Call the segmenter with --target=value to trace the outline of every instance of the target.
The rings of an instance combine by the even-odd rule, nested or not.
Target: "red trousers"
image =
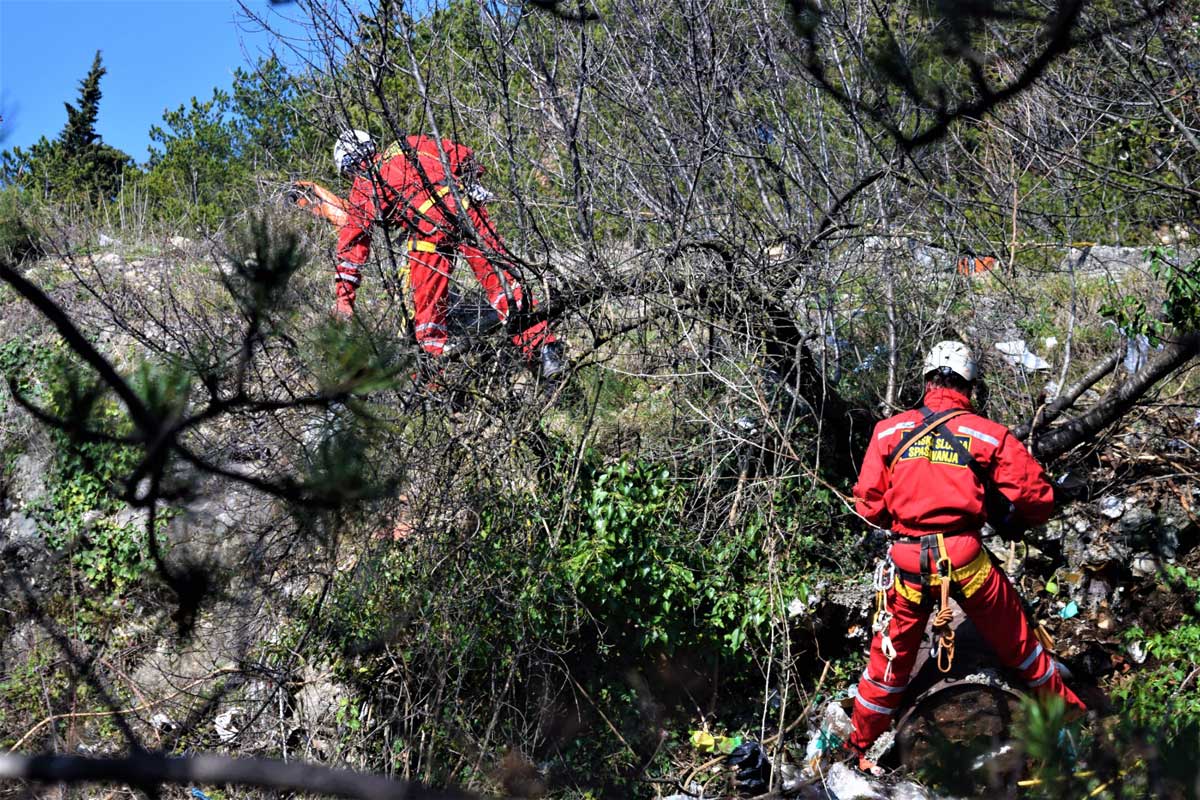
[[[900,704],[922,641],[931,609],[911,598],[920,595],[921,587],[897,580],[887,592],[887,607],[893,616],[885,629],[876,634],[871,644],[869,662],[858,685],[858,694],[853,708],[851,746],[863,753],[888,727],[894,713]],[[961,591],[958,599],[961,607],[1004,666],[1019,672],[1029,688],[1040,695],[1056,694],[1064,699],[1068,706],[1083,710],[1087,708],[1064,683],[1051,656],[1034,635],[1015,590],[1007,578],[987,560],[970,581],[960,582],[958,566],[954,574]],[[896,654],[890,665],[883,652],[882,641],[885,632],[890,638]],[[906,543],[894,545],[894,549],[918,546]]]
[[[488,302],[497,313],[501,322],[506,324],[510,312],[509,296],[520,311],[535,307],[536,302],[508,271],[496,265],[482,249],[445,234],[443,229],[430,226],[427,233],[413,237],[409,245],[410,278],[413,296],[415,336],[422,348],[433,356],[441,355],[447,341],[447,307],[449,284],[456,252],[464,257],[484,291]],[[467,213],[478,234],[480,242],[494,258],[507,252],[491,224],[485,209],[471,206]],[[541,345],[556,341],[545,320],[513,335],[512,340],[527,358],[532,358]]]

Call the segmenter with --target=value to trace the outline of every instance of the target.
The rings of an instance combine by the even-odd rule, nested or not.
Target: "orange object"
[[[306,209],[316,216],[322,218],[339,227],[345,225],[349,218],[347,201],[320,184],[309,181],[295,181],[287,197],[296,207]]]
[[[996,267],[998,262],[996,258],[991,256],[978,257],[972,256],[966,256],[959,259],[957,263],[957,273],[964,275],[978,274],[990,271]]]

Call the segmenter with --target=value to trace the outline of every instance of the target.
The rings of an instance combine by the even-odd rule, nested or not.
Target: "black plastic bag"
[[[735,786],[744,795],[757,795],[766,793],[771,772],[771,764],[759,743],[752,741],[741,744],[728,755],[726,761],[727,765],[737,769]]]

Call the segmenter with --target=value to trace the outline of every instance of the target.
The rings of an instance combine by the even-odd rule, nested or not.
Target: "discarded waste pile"
[[[889,771],[881,778],[853,769],[846,752],[857,674],[846,670],[838,682],[826,670],[803,712],[782,730],[759,741],[749,734],[725,735],[717,722],[691,733],[694,759],[680,768],[673,800],[701,797],[906,798],[1007,795],[1030,790],[1043,797],[1144,795],[1148,769],[1183,798],[1198,791],[1188,733],[1168,746],[1160,714],[1200,708],[1200,672],[1193,649],[1199,639],[1193,616],[1200,611],[1200,493],[1200,425],[1187,415],[1167,413],[1141,420],[1079,459],[1092,492],[1013,544],[993,536],[986,544],[1026,601],[1030,615],[1048,631],[1058,668],[1091,709],[1088,719],[1067,725],[1060,707],[1033,704],[1018,676],[999,667],[987,645],[955,604],[955,656],[952,668],[944,674],[931,658],[928,632],[892,731],[880,738],[868,755]],[[872,587],[867,580],[833,586],[824,584],[805,602],[794,601],[791,611],[828,649],[840,640],[861,643],[871,621]],[[779,718],[778,698],[773,698],[765,721]],[[846,659],[852,671],[860,656],[853,652]]]

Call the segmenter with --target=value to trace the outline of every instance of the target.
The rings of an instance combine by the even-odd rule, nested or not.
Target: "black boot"
[[[568,365],[563,346],[560,342],[553,342],[542,345],[539,352],[541,375],[545,380],[553,378],[566,370]]]

